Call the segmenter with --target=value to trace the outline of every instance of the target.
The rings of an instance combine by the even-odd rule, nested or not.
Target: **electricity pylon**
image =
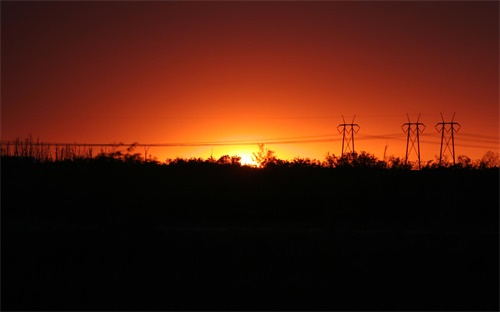
[[[349,149],[354,156],[355,151],[354,146],[354,134],[358,132],[360,128],[358,124],[354,124],[354,119],[356,115],[354,115],[352,122],[349,124],[346,123],[343,114],[342,117],[344,123],[338,125],[337,129],[338,129],[339,133],[342,133],[343,137],[342,144],[342,157]],[[352,143],[352,148],[351,146]]]
[[[441,164],[442,160],[443,153],[445,153],[447,148],[450,152],[453,160],[453,164],[455,164],[455,158],[454,137],[454,133],[458,131],[461,127],[458,123],[453,121],[455,116],[454,112],[451,122],[445,122],[442,113],[441,114],[442,122],[436,124],[435,128],[439,132],[441,132],[441,144],[440,149],[439,164]],[[445,133],[449,134],[449,137],[445,137]],[[451,150],[450,147],[450,139],[451,141]],[[455,128],[455,124],[457,127],[459,128]],[[440,127],[438,130],[438,125]],[[445,143],[445,146],[442,145]]]
[[[423,132],[425,128],[424,124],[419,122],[420,114],[418,115],[417,122],[410,122],[410,119],[407,113],[408,122],[402,125],[403,132],[408,133],[407,138],[405,164],[407,164],[409,155],[411,153],[412,149],[416,152],[418,160],[418,169],[420,169],[420,153],[419,134]],[[415,142],[417,146],[415,150]],[[411,146],[409,146],[410,144],[411,142]]]

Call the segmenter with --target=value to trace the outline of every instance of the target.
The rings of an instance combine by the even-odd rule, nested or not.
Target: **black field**
[[[370,310],[442,310],[499,311],[499,169],[461,169],[443,168],[420,170],[297,168],[271,168],[257,169],[227,165],[185,165],[131,164],[114,161],[83,161],[39,163],[21,159],[4,158],[1,164],[1,310],[100,310]]]

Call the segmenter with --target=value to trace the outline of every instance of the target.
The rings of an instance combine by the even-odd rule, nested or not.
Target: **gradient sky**
[[[400,127],[409,120],[422,122],[426,127],[420,138],[421,159],[432,161],[439,152],[441,135],[435,128],[443,113],[445,123],[454,116],[461,127],[455,135],[455,153],[478,160],[489,150],[499,152],[499,1],[370,1],[304,1],[247,1],[196,2],[178,1],[15,2],[1,1],[1,139],[8,140],[32,136],[46,142],[91,143],[179,143],[210,142],[202,146],[153,148],[149,150],[162,161],[169,157],[215,157],[256,152],[258,142],[264,143],[282,159],[305,157],[323,160],[327,152],[341,155],[342,136],[337,129],[338,124],[353,122],[361,126],[355,137],[355,151],[363,150],[381,158],[384,154],[405,157],[406,135]],[[253,143],[249,145],[218,145],[222,142]],[[409,159],[417,159],[414,151]]]

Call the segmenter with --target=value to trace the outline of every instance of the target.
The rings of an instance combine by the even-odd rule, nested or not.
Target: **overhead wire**
[[[215,146],[236,146],[265,144],[270,145],[323,143],[343,141],[345,134],[340,132],[334,133],[286,137],[264,138],[256,138],[245,140],[239,140],[180,142],[154,143],[125,143],[121,142],[105,143],[88,143],[46,142],[30,142],[31,145],[72,146],[101,147],[135,146],[152,147],[186,147]],[[490,149],[499,149],[500,144],[500,140],[499,136],[471,133],[461,131],[454,134],[455,138],[454,145],[460,147]],[[258,119],[323,119],[358,118],[375,117],[379,118],[388,117],[402,117],[406,119],[414,120],[416,114],[390,114],[346,115],[310,116],[303,116],[263,117]],[[379,140],[391,140],[404,141],[408,140],[408,134],[403,131],[399,133],[373,134],[355,133],[356,141]],[[419,143],[437,145],[441,144],[442,134],[440,130],[421,132],[418,134],[425,140],[419,140]],[[437,114],[419,114],[419,118],[421,117],[438,116],[440,120],[442,116]],[[15,141],[1,141],[2,147],[8,144],[14,145]],[[17,144],[25,144],[25,141],[19,140]]]
[[[150,143],[125,143],[121,142],[115,143],[86,143],[50,142],[30,142],[31,145],[41,145],[64,146],[68,145],[93,146],[108,146],[112,147],[121,146],[132,146],[184,147],[207,146],[226,146],[235,145],[282,144],[320,143],[325,142],[333,142],[342,140],[342,134],[337,134],[326,134],[302,136],[257,139],[247,140],[204,141],[186,142]],[[407,134],[403,133],[391,133],[387,134],[370,135],[366,134],[356,134],[356,140],[407,140]],[[500,142],[494,137],[475,134],[467,134],[470,136],[479,138],[483,137],[483,140],[464,138],[460,138],[460,141],[465,141],[490,144],[499,146]],[[439,139],[441,134],[437,133],[424,133],[418,134],[422,137]],[[15,141],[1,141],[1,145],[11,144],[15,144]],[[439,142],[425,141],[420,140],[421,143],[439,144]],[[454,145],[474,147],[475,145],[456,144]],[[25,144],[25,141],[18,141],[18,144]],[[483,145],[482,147],[487,147]]]

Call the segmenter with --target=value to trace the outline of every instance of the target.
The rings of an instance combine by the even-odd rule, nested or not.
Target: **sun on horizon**
[[[261,165],[255,161],[252,156],[246,153],[241,153],[237,155],[240,157],[241,157],[240,162],[242,166],[258,167]]]

